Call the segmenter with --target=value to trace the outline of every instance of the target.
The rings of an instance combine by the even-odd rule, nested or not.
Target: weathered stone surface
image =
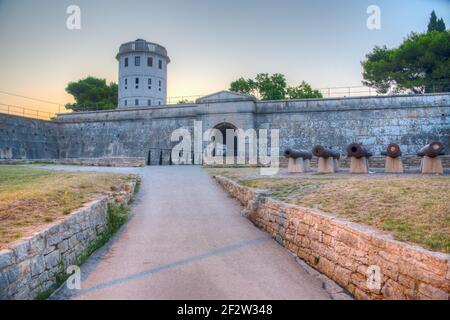
[[[4,273],[0,273],[0,292],[4,291],[6,288],[8,284],[8,280],[5,274]],[[1,297],[1,293],[0,295]]]
[[[31,259],[29,259],[21,262],[16,266],[18,266],[19,276],[24,277],[22,276],[29,275],[31,272]]]
[[[6,249],[0,251],[0,270],[14,263],[15,260],[13,251],[8,249]]]
[[[15,254],[17,263],[18,262],[20,262],[28,258],[30,253],[30,245],[29,241],[23,241],[15,246],[14,249]]]
[[[349,284],[351,275],[353,273],[349,270],[344,268],[339,265],[337,265],[334,269],[332,278],[340,285],[344,287],[345,287]]]
[[[62,253],[63,253],[67,251],[69,247],[68,242],[68,240],[62,240],[59,244],[58,242],[57,249]]]
[[[35,255],[40,253],[45,249],[46,243],[44,236],[38,233],[30,239],[30,251],[32,255]]]
[[[18,265],[15,264],[11,266],[2,270],[2,272],[6,277],[9,283],[13,283],[14,282],[18,279],[20,271]]]
[[[431,299],[435,299],[448,300],[449,298],[449,293],[425,283],[421,283],[418,288],[420,293],[427,297]]]
[[[59,244],[62,240],[62,234],[58,232],[48,237],[47,238],[47,245],[48,247],[53,246],[55,246]]]
[[[384,286],[381,291],[385,299],[394,300],[398,300],[405,299],[405,294],[404,296],[403,290],[401,286],[398,282],[393,281],[389,279]]]
[[[45,256],[45,263],[47,267],[47,269],[50,269],[56,266],[57,265],[60,258],[60,254],[59,250],[56,250]]]
[[[31,275],[33,276],[38,275],[45,271],[46,268],[45,263],[43,256],[39,255],[37,255],[37,256],[31,259]]]

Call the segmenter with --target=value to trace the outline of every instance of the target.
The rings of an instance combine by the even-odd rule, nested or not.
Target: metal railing
[[[4,113],[6,114],[19,116],[36,119],[43,120],[49,120],[56,116],[56,113],[49,112],[36,109],[28,108],[20,106],[8,104],[0,103],[0,113]]]
[[[364,86],[356,86],[334,87],[320,88],[316,89],[323,95],[323,98],[355,97],[371,96],[402,95],[408,94],[413,95],[421,95],[427,93],[442,93],[449,92],[448,88],[450,87],[450,81],[436,81],[436,82],[425,86],[421,86],[422,92],[411,92],[403,91],[383,93],[378,93],[376,89],[370,87]]]
[[[409,94],[414,95],[420,95],[425,94],[422,92],[418,92],[414,93],[402,91],[398,92],[378,93],[376,89],[366,86],[357,85],[353,86],[332,87],[318,88],[312,88],[318,91],[322,94],[323,98],[355,97],[372,96],[399,95]],[[444,93],[450,91],[442,89],[444,88],[448,89],[450,86],[450,81],[436,81],[436,82],[426,86],[422,87],[425,93]],[[196,99],[207,95],[204,95],[196,95],[182,96],[168,97],[167,99],[168,105],[177,104],[182,101],[188,103],[194,103]],[[259,100],[262,97],[256,96]],[[289,98],[284,99],[289,101]]]
[[[43,103],[54,105],[55,111],[53,112],[45,111],[37,109],[37,107],[32,108],[10,104],[0,103],[0,113],[4,113],[14,115],[43,120],[50,120],[59,113],[64,112],[73,112],[70,110],[66,110],[62,104],[51,102],[45,100],[37,99],[15,94],[11,94],[6,92],[0,91],[0,93],[8,94],[17,97],[34,100]],[[392,92],[385,94],[381,94],[371,87],[363,86],[345,86],[341,87],[334,87],[320,88],[316,89],[322,94],[323,98],[355,97],[372,96],[401,95],[408,94],[404,92]],[[182,103],[194,103],[196,99],[205,96],[206,95],[196,95],[174,96],[167,98],[167,106],[173,106]],[[436,82],[425,87],[425,93],[448,93],[449,91],[450,82],[444,82],[436,81]],[[86,107],[86,111],[101,111],[101,109]],[[408,93],[411,95],[421,95],[424,93]],[[48,106],[46,108],[48,111]]]
[[[167,100],[167,104],[171,105],[174,104],[180,104],[181,102],[188,103],[195,103],[195,100],[202,97],[206,95],[206,94],[204,95],[192,95],[180,96],[168,97]]]

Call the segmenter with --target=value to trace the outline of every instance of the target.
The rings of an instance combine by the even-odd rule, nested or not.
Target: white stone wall
[[[119,108],[132,107],[144,107],[148,106],[148,100],[150,100],[152,106],[161,105],[165,105],[167,101],[167,68],[168,64],[166,59],[154,53],[142,52],[137,53],[131,53],[120,56],[119,61],[119,80],[118,104]],[[147,57],[153,58],[153,66],[147,66]],[[140,66],[135,66],[135,57],[140,56]],[[128,67],[125,67],[125,59],[128,58]],[[136,88],[136,78],[140,79],[139,80],[138,88]],[[159,61],[162,61],[162,69],[159,69]],[[137,98],[139,105],[134,105]],[[147,82],[151,79],[151,85]],[[125,100],[127,100],[127,104],[125,107]],[[161,81],[161,87],[159,84]]]

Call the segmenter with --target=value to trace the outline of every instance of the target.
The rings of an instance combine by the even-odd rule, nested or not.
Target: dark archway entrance
[[[215,126],[214,129],[218,129],[221,132],[223,140],[223,149],[219,151],[220,150],[215,150],[214,154],[214,156],[216,152],[220,152],[222,155],[226,156],[228,151],[227,144],[227,130],[233,130],[234,135],[233,133],[234,145],[233,151],[235,158],[237,155],[237,138],[235,130],[236,131],[237,127],[232,124],[227,122],[223,122]]]

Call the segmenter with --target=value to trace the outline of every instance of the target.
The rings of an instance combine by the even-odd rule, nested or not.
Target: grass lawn
[[[1,165],[0,170],[0,249],[4,247],[9,243],[28,235],[37,230],[44,224],[63,218],[75,209],[80,207],[85,203],[94,199],[96,195],[112,192],[113,186],[130,180],[131,176],[127,175],[86,172],[74,172],[52,171],[21,166],[13,166]]]
[[[271,191],[273,197],[282,201],[307,207],[319,209],[323,211],[345,217],[352,221],[367,224],[392,233],[396,239],[415,243],[436,251],[450,253],[450,176],[394,175],[377,174],[373,175],[351,175],[347,174],[331,175],[314,175],[292,178],[279,177],[253,179],[251,173],[234,169],[218,169],[211,174],[224,174],[230,178],[235,179],[240,178],[239,182],[243,185],[259,189],[265,189]]]

